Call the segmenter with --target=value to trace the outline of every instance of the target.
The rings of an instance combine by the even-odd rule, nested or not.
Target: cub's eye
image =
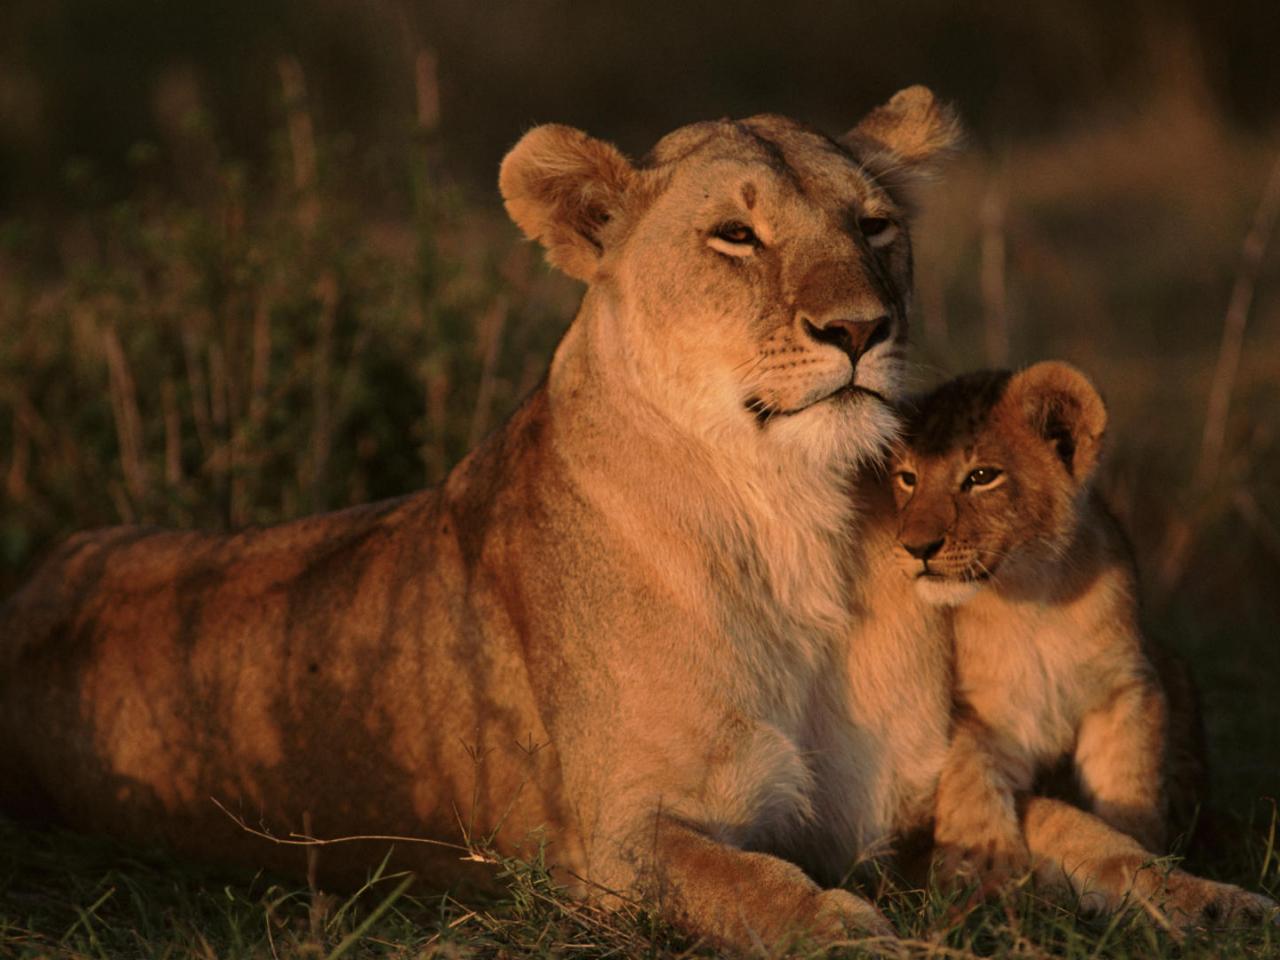
[[[996,468],[988,467],[979,467],[970,472],[962,485],[964,489],[989,486],[1002,476],[1002,471]]]
[[[757,235],[751,227],[739,222],[728,222],[717,227],[708,239],[708,244],[714,249],[729,256],[742,257],[751,255],[761,244]]]
[[[870,245],[874,248],[881,248],[891,243],[896,238],[898,231],[897,227],[890,219],[883,217],[863,217],[858,220],[859,228]]]
[[[906,490],[912,490],[916,484],[917,480],[915,473],[907,471],[900,471],[895,474],[895,478],[900,487]]]

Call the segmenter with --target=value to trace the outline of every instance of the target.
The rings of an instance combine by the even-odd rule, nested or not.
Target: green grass
[[[124,849],[108,841],[52,830],[33,830],[0,820],[0,955],[23,957],[359,957],[638,956],[666,958],[715,955],[715,950],[670,926],[641,904],[610,912],[567,898],[540,864],[505,860],[501,867],[512,892],[503,899],[463,903],[443,895],[427,896],[405,876],[371,865],[368,883],[357,893],[336,895],[291,880],[259,875],[223,875],[152,852]],[[1265,958],[1280,952],[1280,929],[1275,924],[1177,934],[1136,908],[1108,917],[1084,917],[1072,903],[1041,897],[1028,883],[991,902],[968,906],[959,892],[901,889],[888,876],[875,876],[866,885],[904,939],[894,947],[904,956],[1118,958],[1184,957]],[[1254,884],[1263,873],[1272,894],[1280,881],[1280,864],[1264,835],[1239,852]],[[850,942],[842,954],[865,957],[887,948],[883,941]],[[816,952],[801,943],[792,948],[801,957]]]

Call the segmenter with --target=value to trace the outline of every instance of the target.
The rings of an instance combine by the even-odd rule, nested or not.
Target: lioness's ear
[[[1069,364],[1051,361],[1036,364],[1013,376],[1006,391],[1005,400],[1017,404],[1035,434],[1051,444],[1070,475],[1082,486],[1090,479],[1098,463],[1107,421],[1106,407],[1096,388],[1082,372]]]
[[[887,102],[873,110],[840,140],[890,191],[908,189],[914,182],[931,177],[938,161],[959,147],[963,139],[963,130],[957,115],[950,107],[939,102],[927,87],[916,85],[900,91]]]
[[[604,251],[602,232],[606,224],[622,210],[627,191],[636,175],[633,167],[617,149],[574,128],[552,124],[537,127],[526,134],[503,159],[498,183],[509,215],[526,236],[543,244],[550,262],[574,278],[591,281]]]

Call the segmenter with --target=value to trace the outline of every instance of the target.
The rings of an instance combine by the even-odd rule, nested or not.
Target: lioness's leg
[[[938,868],[944,878],[967,874],[977,875],[987,883],[998,883],[1029,864],[1014,799],[1014,789],[1004,765],[986,746],[981,728],[962,719],[953,736],[939,781],[936,800],[934,836],[938,854]]]
[[[655,828],[652,851],[655,894],[664,912],[676,920],[727,943],[746,948],[783,944],[792,936],[807,935],[826,942],[862,935],[893,936],[893,929],[874,906],[844,889],[822,889],[796,865],[774,856],[738,849],[718,841],[682,822],[662,817]]]
[[[1156,686],[1143,684],[1121,690],[1105,708],[1086,714],[1081,724],[1075,756],[1075,763],[1082,789],[1091,809],[1107,823],[1133,837],[1147,850],[1164,851],[1166,842],[1167,822],[1163,771],[1167,729],[1165,696]]]
[[[1051,885],[1070,889],[1090,907],[1112,912],[1129,899],[1148,908],[1159,909],[1178,924],[1262,918],[1278,907],[1268,898],[1231,885],[1196,877],[1182,870],[1163,865],[1131,837],[1116,830],[1093,815],[1060,801],[1038,796],[1025,797],[1023,824],[1027,845],[1036,864],[1037,879]]]

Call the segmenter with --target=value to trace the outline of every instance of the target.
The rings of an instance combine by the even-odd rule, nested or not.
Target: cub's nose
[[[834,345],[846,353],[855,365],[860,357],[878,344],[890,338],[891,320],[887,313],[871,319],[858,319],[836,316],[817,323],[806,317],[804,323],[807,334],[819,342]]]
[[[902,547],[914,558],[923,561],[927,561],[937,554],[945,542],[945,538],[940,538],[927,542],[910,543],[902,540]]]

